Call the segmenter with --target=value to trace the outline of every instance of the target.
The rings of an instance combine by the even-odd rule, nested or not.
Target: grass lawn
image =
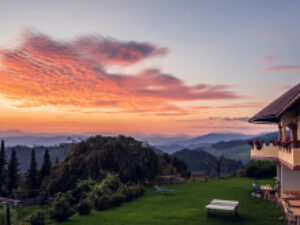
[[[192,183],[188,182],[183,184],[168,186],[178,192],[174,196],[158,195],[152,187],[147,188],[144,196],[132,202],[124,204],[118,207],[101,212],[93,210],[90,215],[86,216],[73,215],[68,222],[60,223],[62,225],[94,225],[98,224],[107,225],[172,225],[193,225],[226,224],[273,225],[286,224],[282,221],[278,221],[281,216],[280,210],[276,208],[275,204],[266,200],[256,199],[250,196],[253,180],[245,178],[232,178],[228,179],[213,179],[206,183],[200,182]],[[233,200],[240,200],[239,217],[239,221],[232,221],[231,217],[222,215],[207,218],[204,206],[213,198]],[[267,180],[259,180],[259,185],[268,183],[273,184],[273,179]]]
[[[16,208],[12,208],[10,209],[11,217],[11,223],[13,224],[17,224],[25,219],[28,215],[37,210],[41,208],[38,206],[26,206],[28,207]],[[4,216],[6,219],[6,207],[1,207],[0,210],[0,216]]]

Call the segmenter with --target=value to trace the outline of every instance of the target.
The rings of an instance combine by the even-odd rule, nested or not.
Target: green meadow
[[[89,216],[80,216],[76,214],[67,221],[59,224],[64,225],[95,225],[97,224],[108,225],[180,225],[185,224],[189,225],[210,224],[217,225],[232,224],[267,225],[265,224],[280,225],[286,224],[279,219],[282,215],[274,203],[266,200],[258,199],[253,198],[250,194],[252,189],[252,180],[248,178],[227,178],[225,179],[212,179],[205,183],[200,180],[194,183],[188,182],[176,185],[170,185],[166,187],[177,190],[175,195],[165,195],[157,194],[153,187],[148,187],[144,195],[132,202],[126,203],[118,207],[103,211],[99,211],[93,210]],[[221,214],[211,217],[206,216],[205,205],[213,198],[231,200],[236,200],[240,201],[239,214],[239,219],[235,221],[230,215]],[[259,185],[268,183],[273,184],[273,179],[258,180]]]

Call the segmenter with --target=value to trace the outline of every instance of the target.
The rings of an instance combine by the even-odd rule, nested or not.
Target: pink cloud
[[[279,65],[275,66],[270,66],[266,67],[261,71],[266,72],[287,72],[296,71],[300,71],[300,66],[294,65]]]
[[[119,109],[124,112],[154,112],[158,115],[172,115],[185,113],[182,108],[178,107],[173,103],[179,102],[210,99],[214,100],[243,98],[240,94],[230,90],[233,86],[201,84],[188,85],[173,75],[164,73],[157,69],[149,69],[137,74],[126,75],[122,74],[114,74],[107,72],[106,66],[118,64],[123,65],[133,64],[150,57],[165,55],[167,52],[166,48],[160,48],[148,43],[130,42],[124,42],[95,36],[79,38],[73,41],[57,41],[45,35],[29,32],[22,37],[22,41],[16,49],[1,49],[0,54],[2,66],[0,70],[0,81],[1,85],[0,94],[6,98],[18,103],[18,107],[50,106],[80,108],[112,108]]]

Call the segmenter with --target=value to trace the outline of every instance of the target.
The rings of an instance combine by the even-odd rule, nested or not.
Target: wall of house
[[[291,170],[287,167],[283,165],[281,165],[281,190],[295,189],[299,189],[300,191],[300,171],[297,171]]]
[[[298,122],[297,131],[297,139],[300,140],[300,116],[297,117]]]

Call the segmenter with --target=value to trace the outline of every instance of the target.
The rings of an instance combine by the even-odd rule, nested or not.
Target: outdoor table
[[[289,206],[294,207],[300,207],[300,200],[289,200],[288,202]]]
[[[296,218],[297,222],[297,225],[300,225],[300,208],[298,207],[291,207],[290,209],[292,213]]]
[[[207,211],[207,216],[212,215],[213,212],[217,210],[220,211],[227,211],[231,212],[232,216],[237,219],[238,215],[238,210],[239,202],[235,201],[234,201],[216,200],[214,201],[212,201],[207,205],[205,207]]]
[[[271,197],[271,191],[274,189],[270,186],[266,185],[267,186],[261,186],[260,188],[263,193],[263,198],[266,199],[270,199]]]

